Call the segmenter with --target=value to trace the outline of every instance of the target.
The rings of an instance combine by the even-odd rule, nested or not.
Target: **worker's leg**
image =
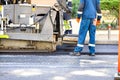
[[[95,37],[96,29],[96,25],[93,24],[94,19],[91,19],[91,22],[89,28],[89,37],[90,35],[89,44],[89,49],[91,54],[94,53],[95,53]]]
[[[90,19],[82,19],[79,32],[78,41],[77,47],[75,47],[74,52],[81,52],[84,46],[84,43],[88,29],[90,23]]]
[[[72,30],[69,30],[69,34],[72,34]]]
[[[69,30],[65,30],[64,34],[68,34],[69,32]]]

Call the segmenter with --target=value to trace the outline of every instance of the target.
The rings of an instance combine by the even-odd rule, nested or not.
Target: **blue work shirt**
[[[78,10],[78,11],[82,11],[82,17],[89,18],[96,18],[96,13],[101,13],[100,8],[99,10],[100,6],[100,0],[80,0],[80,6]]]

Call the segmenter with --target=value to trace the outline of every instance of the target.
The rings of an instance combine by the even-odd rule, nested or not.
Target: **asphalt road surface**
[[[114,80],[114,76],[116,72],[117,74],[117,55],[97,55],[93,57],[92,56],[84,55],[78,56],[60,55],[41,55],[37,54],[37,55],[33,53],[35,55],[29,54],[21,55],[21,53],[16,55],[14,54],[1,54],[0,57],[0,80]],[[22,54],[24,54],[23,52]]]

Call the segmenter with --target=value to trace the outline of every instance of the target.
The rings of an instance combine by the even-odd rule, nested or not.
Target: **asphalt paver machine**
[[[20,50],[26,50],[43,51],[47,52],[56,50],[56,45],[60,44],[62,43],[63,27],[63,11],[68,11],[69,13],[69,9],[66,6],[66,0],[37,0],[39,1],[35,0],[32,2],[32,0],[31,1],[31,2],[27,2],[27,0],[24,1],[26,2],[16,2],[14,1],[10,4],[9,5],[6,1],[5,3],[7,4],[1,5],[0,6],[0,49],[1,51],[8,50],[15,50],[13,51]]]

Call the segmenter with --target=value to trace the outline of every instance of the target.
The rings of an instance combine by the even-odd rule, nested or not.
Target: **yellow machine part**
[[[9,36],[7,35],[0,35],[0,38],[9,38]]]

